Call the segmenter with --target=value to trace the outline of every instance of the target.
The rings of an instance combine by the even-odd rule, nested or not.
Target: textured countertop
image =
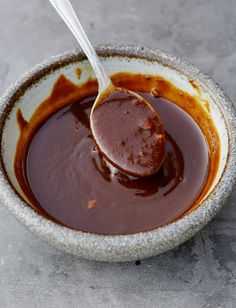
[[[29,233],[23,226],[18,223],[4,207],[0,204],[0,307],[123,307],[219,307],[228,308],[236,306],[236,190],[231,196],[220,213],[197,235],[179,248],[156,257],[144,260],[138,266],[133,263],[109,264],[87,261],[58,251]],[[115,1],[97,0],[72,1],[89,36],[94,44],[105,43],[131,43],[149,46],[173,53],[183,57],[198,66],[219,82],[234,102],[236,102],[236,0],[123,0]],[[77,43],[46,0],[2,0],[0,7],[0,89],[1,93],[21,74],[35,64],[52,55],[77,47]]]

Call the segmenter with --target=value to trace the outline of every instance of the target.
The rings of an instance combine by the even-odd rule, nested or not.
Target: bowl
[[[101,261],[129,261],[141,259],[159,254],[173,248],[187,240],[195,234],[212,219],[223,205],[233,188],[236,180],[236,113],[233,105],[227,96],[212,79],[189,63],[175,56],[153,49],[136,46],[125,46],[101,45],[96,49],[110,75],[121,70],[125,72],[150,74],[159,75],[172,82],[179,88],[193,95],[196,94],[196,90],[189,80],[194,80],[199,86],[199,95],[209,103],[210,113],[220,137],[220,161],[218,171],[214,181],[203,201],[195,208],[179,219],[167,225],[147,232],[143,232],[127,235],[118,235],[114,236],[93,234],[74,230],[55,223],[39,214],[26,203],[24,195],[19,186],[14,173],[14,159],[16,147],[19,136],[19,130],[16,120],[16,111],[20,107],[26,119],[30,118],[37,106],[49,95],[55,81],[61,73],[77,84],[82,83],[94,75],[90,65],[83,52],[77,50],[53,57],[36,66],[15,82],[0,99],[0,136],[1,142],[0,165],[0,200],[20,222],[26,226],[29,230],[60,250],[76,255],[83,258]],[[79,81],[75,70],[79,67],[83,73]]]

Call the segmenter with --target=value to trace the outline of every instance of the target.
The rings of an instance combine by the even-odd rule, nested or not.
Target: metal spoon
[[[115,87],[112,83],[95,51],[87,37],[84,30],[81,25],[69,0],[49,0],[59,14],[67,25],[81,46],[89,60],[95,72],[98,81],[99,91],[97,98],[92,108],[90,116],[90,123],[92,132],[97,145],[101,153],[109,162],[122,171],[130,175],[140,177],[149,176],[157,172],[162,165],[165,155],[165,137],[163,128],[159,116],[152,106],[142,97],[136,93],[126,89]]]

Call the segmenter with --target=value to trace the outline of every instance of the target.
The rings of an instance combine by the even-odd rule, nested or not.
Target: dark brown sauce
[[[77,86],[63,76],[59,78],[53,89],[51,96],[40,105],[29,122],[25,121],[22,114],[18,110],[18,122],[21,129],[21,134],[18,144],[15,162],[15,172],[19,183],[29,203],[43,215],[74,229],[103,234],[126,234],[153,229],[173,221],[197,206],[209,189],[217,171],[219,160],[219,138],[210,116],[200,104],[197,98],[179,90],[174,85],[159,77],[119,73],[112,78],[115,85],[137,91],[146,98],[159,113],[166,131],[166,157],[162,169],[154,176],[147,178],[136,178],[128,176],[109,165],[98,152],[90,131],[89,114],[97,92],[97,81],[90,80],[82,86]]]
[[[163,126],[157,111],[142,97],[131,91],[121,88],[116,88],[112,86],[100,98],[92,112],[90,119],[90,126],[95,140],[99,148],[100,152],[109,162],[123,172],[132,176],[141,177],[150,176],[158,172],[163,163],[165,156],[165,136]]]

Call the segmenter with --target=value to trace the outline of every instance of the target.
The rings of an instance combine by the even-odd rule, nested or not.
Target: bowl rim
[[[233,189],[236,182],[236,111],[233,104],[220,86],[207,75],[188,62],[176,56],[156,49],[133,45],[124,45],[105,44],[97,46],[96,50],[101,57],[114,57],[135,58],[154,62],[158,62],[198,81],[214,94],[215,100],[219,104],[226,123],[229,139],[229,149],[226,165],[221,177],[213,190],[199,206],[177,220],[161,227],[149,231],[123,235],[103,235],[74,230],[58,224],[42,216],[29,206],[18,194],[10,182],[4,168],[2,150],[0,156],[0,200],[10,211],[15,216],[34,233],[61,249],[90,259],[110,261],[120,261],[147,257],[170,249],[182,243],[196,233],[207,223],[211,220],[223,205]],[[76,49],[50,58],[37,65],[23,75],[9,87],[0,99],[0,141],[2,145],[2,135],[5,122],[15,103],[19,98],[39,80],[53,71],[73,63],[82,61],[87,58],[81,50]],[[80,253],[81,248],[85,251]],[[150,248],[145,250],[145,246]]]

